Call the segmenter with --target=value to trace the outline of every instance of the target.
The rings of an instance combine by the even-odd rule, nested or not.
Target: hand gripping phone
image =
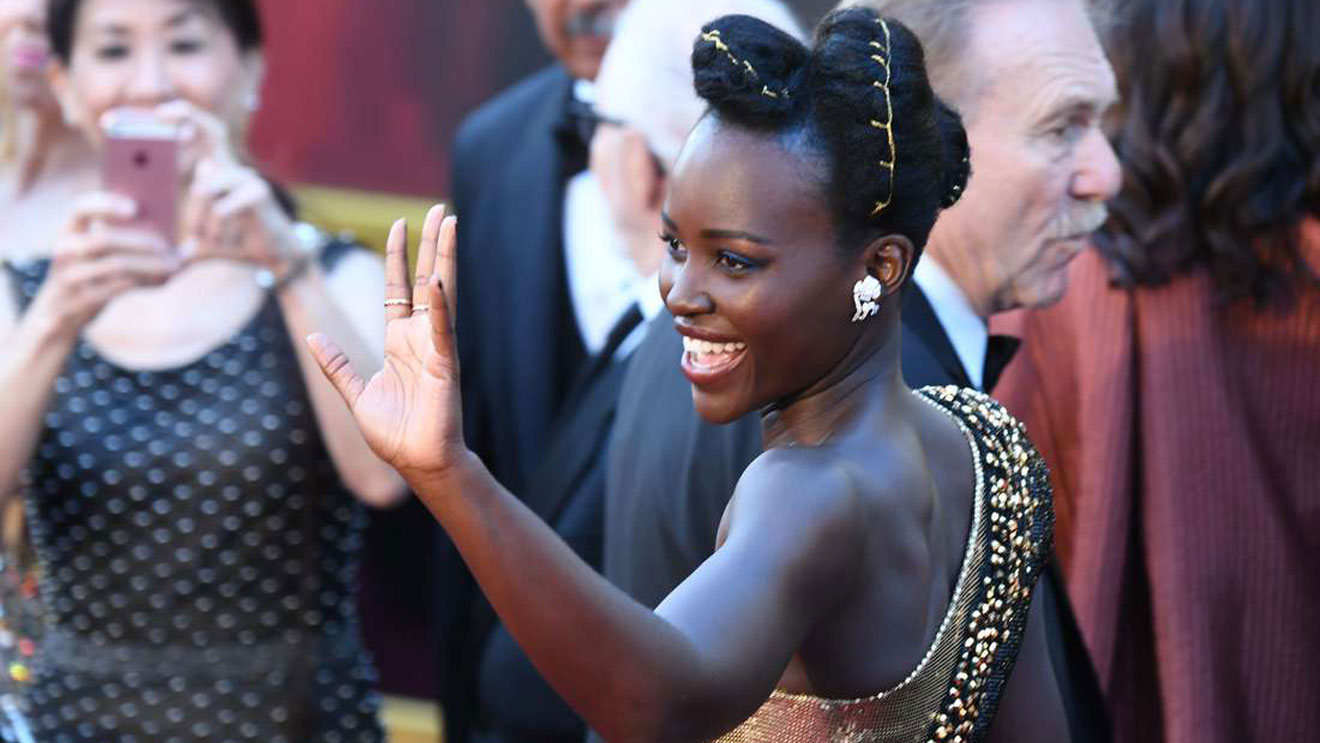
[[[104,138],[102,157],[102,181],[104,190],[133,199],[137,205],[137,212],[131,223],[157,232],[171,247],[178,244],[179,205],[181,186],[179,158],[180,132],[176,125],[162,121],[149,113],[129,110],[117,110],[106,113],[101,122]]]

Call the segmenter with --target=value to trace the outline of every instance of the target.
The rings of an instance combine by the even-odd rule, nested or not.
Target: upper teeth
[[[747,348],[743,342],[723,343],[714,343],[685,336],[683,336],[683,345],[685,352],[697,354],[716,354],[737,352]]]

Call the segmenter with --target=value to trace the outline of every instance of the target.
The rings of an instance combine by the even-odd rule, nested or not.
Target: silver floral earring
[[[855,313],[852,318],[852,322],[861,322],[878,313],[879,307],[878,300],[883,296],[883,285],[874,277],[868,274],[866,277],[856,282],[853,289],[853,296],[855,307]]]

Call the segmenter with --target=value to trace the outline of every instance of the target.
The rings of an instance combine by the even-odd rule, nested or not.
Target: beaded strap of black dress
[[[365,512],[340,483],[322,440],[279,307],[272,296],[240,332],[192,364],[156,372],[121,368],[81,342],[58,379],[40,443],[25,478],[28,518],[41,569],[48,628],[37,654],[29,702],[34,733],[44,743],[212,743],[248,741],[267,743],[376,743],[382,740],[373,666],[360,641],[354,597]],[[48,262],[8,268],[24,308],[44,281]],[[323,261],[333,261],[345,247],[323,252]]]

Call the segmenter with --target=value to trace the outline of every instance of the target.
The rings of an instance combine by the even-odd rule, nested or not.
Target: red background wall
[[[254,130],[253,148],[266,171],[286,182],[346,187],[428,197],[447,194],[450,143],[462,117],[501,89],[549,61],[540,46],[522,0],[260,0],[267,32],[268,76]],[[797,0],[791,3],[805,20],[814,21],[834,0]]]
[[[267,30],[268,75],[253,135],[253,149],[265,168],[282,180],[426,196],[440,196],[447,190],[448,146],[461,117],[508,82],[543,62],[520,0],[263,0],[262,9]]]

